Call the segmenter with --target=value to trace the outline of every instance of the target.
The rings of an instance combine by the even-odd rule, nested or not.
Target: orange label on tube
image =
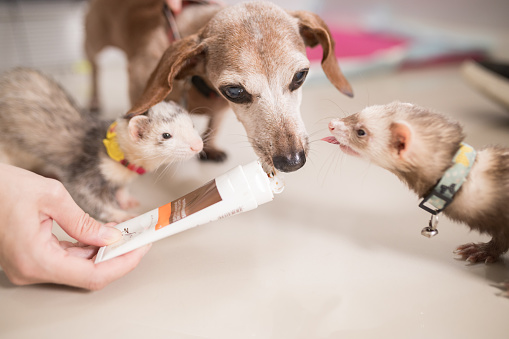
[[[158,230],[190,215],[214,204],[222,200],[214,179],[203,186],[172,202],[158,208],[158,220],[154,230]]]
[[[155,231],[166,226],[169,224],[172,210],[171,206],[172,202],[162,206],[158,208],[158,219],[157,223],[155,227]]]

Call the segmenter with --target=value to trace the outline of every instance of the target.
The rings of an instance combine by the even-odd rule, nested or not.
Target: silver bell
[[[426,236],[424,237],[430,238],[438,234],[438,231],[436,227],[438,224],[438,215],[432,215],[430,220],[429,222],[429,226],[423,228],[421,232],[421,235]]]
[[[438,234],[438,230],[435,228],[429,227],[429,226],[422,229],[421,234],[426,237],[430,238]]]

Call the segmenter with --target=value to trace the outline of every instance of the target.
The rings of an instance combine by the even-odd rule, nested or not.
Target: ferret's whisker
[[[327,167],[329,167],[331,166],[327,164],[331,161],[332,161],[331,157],[333,153],[331,153],[337,150],[332,150],[330,154],[326,159],[319,171],[319,173],[318,177],[323,179],[319,183],[320,187],[323,187],[326,179],[327,173],[328,171],[324,169]],[[325,174],[323,174],[324,172],[325,171]]]
[[[166,176],[167,173],[169,168],[171,168],[173,164],[177,163],[177,164],[181,162],[177,161],[176,161],[173,159],[168,160],[165,161],[165,165],[163,169],[159,171],[159,173],[155,181],[156,183],[165,176]]]

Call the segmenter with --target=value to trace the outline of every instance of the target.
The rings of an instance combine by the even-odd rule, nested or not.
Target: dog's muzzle
[[[306,160],[306,156],[304,151],[298,152],[286,155],[276,155],[272,158],[274,166],[277,170],[284,172],[292,172],[297,170],[304,166]]]

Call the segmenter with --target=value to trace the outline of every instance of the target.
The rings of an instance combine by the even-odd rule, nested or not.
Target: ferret
[[[104,221],[120,222],[134,216],[124,210],[136,206],[137,201],[127,193],[126,184],[139,175],[154,170],[161,165],[187,160],[202,151],[203,142],[187,111],[173,102],[162,102],[155,105],[142,115],[131,118],[120,117],[114,121],[99,120],[96,116],[80,110],[71,98],[60,85],[47,76],[35,70],[24,68],[18,68],[0,75],[0,149],[8,163],[60,180],[80,207],[95,218]]]
[[[409,103],[394,102],[386,105],[377,105],[368,107],[359,112],[341,119],[333,119],[328,126],[332,136],[321,139],[338,146],[346,153],[364,158],[393,173],[421,198],[427,197],[448,169],[453,165],[452,160],[465,137],[460,124],[443,115]],[[489,235],[493,238],[488,243],[468,244],[459,246],[455,252],[465,260],[475,263],[483,261],[487,263],[496,261],[509,247],[509,148],[493,146],[477,150],[477,155],[466,180],[454,196],[452,202],[443,209],[443,213],[451,219],[465,224],[472,229]]]

